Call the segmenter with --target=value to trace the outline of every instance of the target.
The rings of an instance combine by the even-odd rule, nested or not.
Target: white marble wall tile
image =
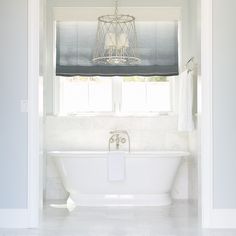
[[[65,199],[68,197],[68,193],[66,192],[64,188],[60,177],[55,164],[53,160],[53,158],[47,158],[47,162],[46,173],[47,177],[46,179],[45,194],[45,198],[48,199],[54,199],[56,200],[61,199]]]
[[[189,164],[189,198],[194,201],[196,202],[198,198],[198,188],[199,190],[198,181],[198,169],[200,157],[200,151],[199,153],[200,148],[197,144],[201,142],[198,142],[199,131],[195,131],[191,133],[190,132],[188,142],[189,140],[189,151],[191,152],[192,158],[190,163]]]
[[[188,134],[183,132],[179,132],[175,131],[176,132],[167,132],[166,135],[165,145],[165,149],[174,150],[188,150]]]
[[[151,132],[147,130],[136,130],[130,132],[131,136],[131,142],[132,150],[163,150],[164,148],[163,149],[165,142],[165,134],[166,133],[153,131]]]
[[[184,199],[188,198],[189,194],[189,186],[188,181],[189,169],[188,167],[189,161],[188,159],[184,159],[181,164],[179,168],[177,176],[176,176],[174,184],[172,188],[172,197],[175,199]]]
[[[46,187],[46,194],[45,198],[48,200],[57,200],[66,199],[68,197],[68,193],[65,190],[62,183],[60,178],[59,177],[57,178],[47,178]]]

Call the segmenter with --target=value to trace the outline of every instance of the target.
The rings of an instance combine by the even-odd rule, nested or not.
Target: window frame
[[[123,116],[151,116],[170,115],[174,115],[176,112],[176,103],[175,99],[177,90],[176,81],[177,80],[173,78],[169,80],[170,92],[170,111],[158,111],[160,112],[154,111],[134,111],[126,112],[122,111],[122,81],[123,77],[114,76],[112,79],[112,111],[98,111],[100,112],[95,111],[81,112],[64,114],[60,112],[60,80],[61,79],[56,76],[54,76],[53,85],[54,90],[53,101],[53,114],[57,116]],[[110,79],[112,78],[108,78],[106,79]]]

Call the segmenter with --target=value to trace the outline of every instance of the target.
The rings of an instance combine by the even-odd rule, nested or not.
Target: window
[[[64,115],[87,113],[112,113],[117,114],[158,113],[166,113],[172,111],[172,79],[165,77],[142,77],[138,76],[126,77],[84,77],[79,76],[75,77],[56,77],[56,82],[58,90],[56,101],[57,106],[56,113]]]
[[[64,114],[74,114],[88,112],[112,112],[112,80],[104,78],[92,77],[59,77],[59,113]]]
[[[167,77],[132,77],[128,78],[124,78],[122,85],[122,103],[121,110],[125,112],[167,112],[171,111],[171,104],[170,100],[171,96],[171,92],[170,83]]]

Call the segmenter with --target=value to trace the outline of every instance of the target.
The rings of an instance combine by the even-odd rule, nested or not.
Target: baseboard
[[[210,215],[208,222],[209,221],[206,225],[206,228],[210,228],[227,229],[235,229],[236,227],[236,209],[212,209]]]
[[[29,217],[28,210],[26,209],[0,209],[0,228],[28,228],[29,226]]]

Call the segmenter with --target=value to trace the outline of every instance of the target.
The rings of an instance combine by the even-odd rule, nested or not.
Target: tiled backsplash
[[[110,136],[109,132],[112,130],[121,129],[127,130],[130,136],[131,144],[131,151],[134,150],[188,150],[188,135],[189,134],[177,131],[177,116],[138,117],[112,117],[102,116],[87,117],[83,116],[79,117],[65,117],[47,116],[45,123],[45,151],[54,150],[108,150],[108,141]],[[60,178],[53,162],[50,158],[47,158],[47,162],[46,170],[47,174],[45,188],[45,198],[50,199],[64,199],[66,195],[61,183]],[[186,160],[180,169],[179,174],[173,189],[173,197],[183,199],[188,198],[188,165]]]
[[[162,116],[150,118],[136,117],[57,117],[49,116],[46,118],[45,139],[45,150],[53,150],[57,149],[64,150],[107,150],[108,146],[108,142],[111,130],[120,129],[127,130],[130,136],[131,142],[131,150],[167,150],[171,149],[178,150],[188,150],[188,135],[185,133],[181,133],[177,131],[177,120],[176,116]]]

